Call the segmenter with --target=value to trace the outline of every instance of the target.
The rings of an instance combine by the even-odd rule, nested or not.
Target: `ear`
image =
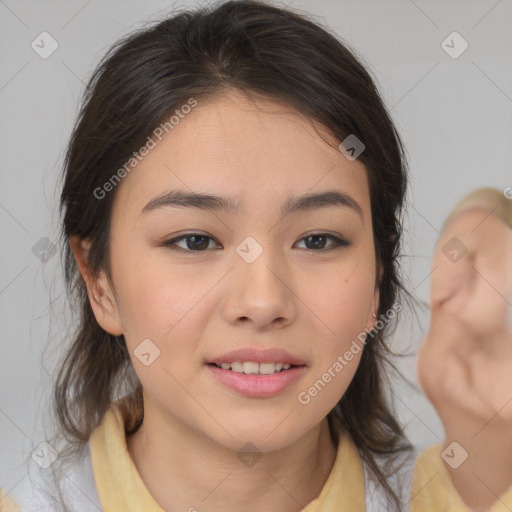
[[[367,321],[367,328],[369,329],[375,326],[378,319],[378,313],[380,302],[380,283],[382,279],[383,274],[383,270],[380,262],[377,266],[377,271],[376,273],[378,276],[376,280],[373,299],[371,305]]]
[[[101,270],[98,275],[93,275],[88,266],[88,255],[91,243],[89,240],[80,238],[75,235],[69,236],[69,242],[74,254],[79,270],[86,285],[89,299],[93,312],[98,323],[104,330],[113,335],[120,335],[125,332],[121,324],[118,307],[114,292],[105,272]]]
[[[379,301],[380,295],[378,286],[375,290],[374,295],[369,312],[367,322],[367,328],[370,329],[375,326],[378,319]]]

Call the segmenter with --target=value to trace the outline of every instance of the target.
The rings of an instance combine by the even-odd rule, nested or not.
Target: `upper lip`
[[[215,364],[229,363],[237,361],[246,361],[262,363],[278,362],[287,363],[294,365],[305,365],[304,361],[297,357],[282,349],[273,347],[271,348],[264,349],[252,347],[245,348],[234,350],[208,360],[207,363],[217,363]]]

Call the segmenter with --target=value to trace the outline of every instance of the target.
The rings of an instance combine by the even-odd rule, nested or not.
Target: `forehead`
[[[160,139],[153,137],[154,146],[122,181],[116,193],[114,209],[124,216],[138,215],[149,201],[163,193],[178,189],[185,191],[208,193],[236,198],[238,206],[237,213],[244,213],[250,208],[263,209],[281,209],[286,198],[316,191],[337,189],[353,196],[364,210],[370,207],[366,170],[360,160],[350,161],[337,149],[339,142],[325,127],[306,118],[293,108],[270,99],[252,100],[235,91],[221,96],[201,102],[187,115],[182,115],[178,122]]]

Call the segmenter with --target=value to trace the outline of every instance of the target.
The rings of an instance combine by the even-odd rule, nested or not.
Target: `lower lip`
[[[208,364],[207,367],[220,382],[235,391],[245,396],[256,398],[264,398],[273,396],[281,392],[301,378],[306,370],[306,366],[298,366],[276,373],[269,375],[254,374],[250,375],[229,370],[225,370],[214,365]]]

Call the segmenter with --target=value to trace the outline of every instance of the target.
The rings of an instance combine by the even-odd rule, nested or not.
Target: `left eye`
[[[204,252],[208,247],[210,240],[214,240],[213,238],[199,233],[190,233],[165,241],[160,244],[172,250],[184,252]],[[311,234],[299,240],[299,242],[304,240],[308,249],[318,252],[326,252],[341,247],[346,247],[351,243],[334,236],[324,233]],[[325,241],[330,238],[333,242],[329,247],[325,248]],[[177,243],[185,241],[186,247],[178,246]]]
[[[299,241],[305,240],[307,244],[311,244],[314,248],[318,249],[319,244],[321,246],[320,249],[324,252],[335,249],[341,247],[345,247],[350,245],[350,243],[346,241],[332,235],[325,233],[319,233],[315,234],[311,234],[303,238]],[[333,240],[332,245],[324,249],[325,241],[329,239]],[[306,248],[311,249],[311,246]],[[321,242],[317,242],[318,239]]]

